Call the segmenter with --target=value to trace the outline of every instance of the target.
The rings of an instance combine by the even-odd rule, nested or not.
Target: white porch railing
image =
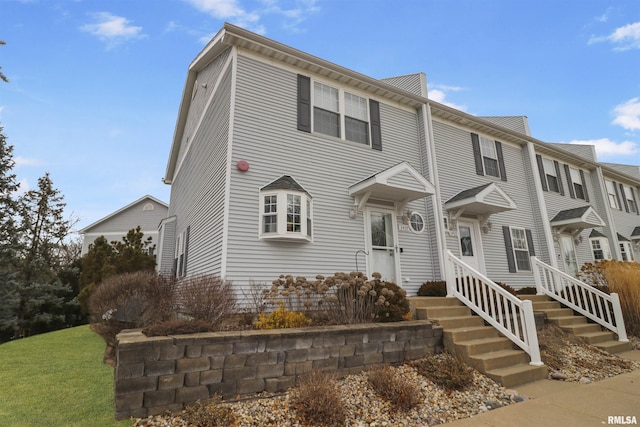
[[[446,270],[447,296],[457,298],[472,310],[528,354],[531,359],[530,365],[542,366],[533,310],[531,301],[522,301],[453,255],[451,251],[447,250],[446,259]]]
[[[628,342],[622,312],[618,295],[614,293],[609,295],[541,261],[533,255],[531,262],[535,280],[537,293],[547,295],[617,334],[619,342]]]

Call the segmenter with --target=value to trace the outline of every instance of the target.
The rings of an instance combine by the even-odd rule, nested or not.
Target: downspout
[[[547,249],[549,254],[549,263],[553,268],[558,268],[557,257],[555,250],[553,236],[549,220],[548,219],[546,203],[545,201],[541,183],[536,174],[537,169],[535,149],[532,142],[528,141],[526,144],[530,162],[530,167],[532,172],[536,199],[543,229],[544,239],[547,245]]]

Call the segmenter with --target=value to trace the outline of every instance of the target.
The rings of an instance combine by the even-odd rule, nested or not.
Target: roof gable
[[[457,194],[447,201],[444,205],[445,210],[457,210],[459,214],[465,213],[479,215],[484,215],[516,209],[517,207],[516,203],[496,183],[490,183],[480,186],[465,190]]]
[[[140,212],[143,212],[144,207],[147,203],[151,203],[162,208],[163,212],[160,216],[165,216],[168,211],[168,204],[150,195],[147,195],[119,209],[97,221],[84,228],[79,231],[80,234],[86,234],[97,228],[103,226],[112,221],[116,220],[118,217],[126,215],[130,211],[135,210],[139,205],[140,209]]]

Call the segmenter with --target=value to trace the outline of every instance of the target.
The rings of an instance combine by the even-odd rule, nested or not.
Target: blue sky
[[[10,83],[0,83],[0,125],[15,149],[16,171],[23,190],[35,187],[38,177],[48,171],[67,202],[67,214],[79,218],[78,230],[147,194],[168,202],[170,188],[162,183],[188,65],[226,21],[377,79],[422,71],[426,74],[431,98],[475,115],[527,115],[533,137],[549,142],[581,142],[595,145],[600,161],[640,165],[640,2],[636,0],[409,0],[405,1],[357,0],[0,0],[0,39],[7,43],[0,47],[0,66]]]

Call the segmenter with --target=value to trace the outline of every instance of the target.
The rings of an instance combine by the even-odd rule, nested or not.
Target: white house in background
[[[531,137],[525,116],[477,117],[428,99],[425,74],[420,73],[377,80],[234,26],[227,24],[190,64],[164,180],[171,188],[169,212],[160,224],[158,271],[183,276],[206,273],[220,275],[241,289],[253,281],[269,283],[283,273],[311,277],[358,269],[370,276],[374,271],[399,284],[412,296],[424,281],[444,279],[446,250],[491,279],[517,287],[533,285],[534,277],[530,255],[573,276],[578,265],[604,257],[630,261],[640,237],[638,204],[639,168],[599,164],[591,147],[547,143]],[[607,196],[608,180],[615,184]]]
[[[152,237],[152,242],[157,248],[158,236],[158,227],[161,221],[167,216],[168,210],[168,205],[164,202],[150,195],[147,195],[95,222],[79,231],[83,238],[82,255],[87,253],[90,245],[100,236],[104,236],[109,242],[116,241],[121,241],[128,231],[140,226],[145,238]]]

